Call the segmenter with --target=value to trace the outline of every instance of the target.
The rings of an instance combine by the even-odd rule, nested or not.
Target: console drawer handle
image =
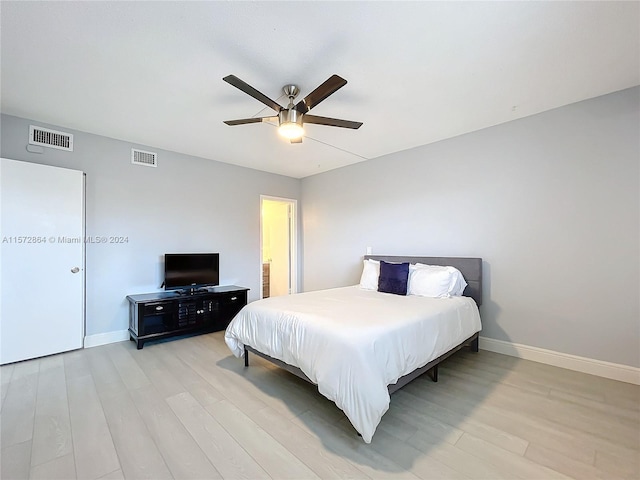
[[[231,297],[231,301],[233,301],[237,300],[237,297],[235,296],[233,297]]]
[[[163,310],[163,306],[156,306],[156,311],[160,311]]]

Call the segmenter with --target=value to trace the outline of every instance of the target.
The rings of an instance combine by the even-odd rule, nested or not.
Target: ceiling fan
[[[346,80],[334,74],[304,98],[295,105],[293,101],[299,92],[298,86],[292,84],[284,86],[283,90],[289,99],[289,103],[287,107],[282,106],[243,81],[234,75],[229,75],[223,78],[224,81],[241,90],[279,113],[273,116],[247,118],[243,119],[224,121],[224,123],[231,126],[277,120],[279,125],[279,133],[289,139],[291,143],[301,143],[304,132],[303,125],[305,123],[345,128],[358,129],[363,123],[312,115],[307,112],[346,84]]]

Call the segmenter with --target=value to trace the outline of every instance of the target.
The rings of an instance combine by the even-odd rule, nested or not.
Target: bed
[[[316,385],[320,393],[334,402],[343,411],[366,443],[370,443],[376,428],[390,404],[390,394],[424,373],[429,372],[433,380],[437,381],[438,363],[467,345],[475,352],[478,348],[478,336],[481,326],[478,308],[482,299],[482,258],[374,256],[365,256],[365,270],[368,261],[452,266],[461,272],[466,282],[463,295],[432,298],[415,295],[396,295],[363,288],[358,285],[263,299],[246,305],[232,321],[225,332],[225,341],[235,356],[244,358],[247,367],[250,352],[260,356]]]

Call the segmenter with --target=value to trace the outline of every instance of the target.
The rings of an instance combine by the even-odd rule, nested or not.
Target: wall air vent
[[[41,127],[30,125],[29,130],[29,144],[59,149],[69,151],[73,151],[73,135],[68,133],[53,130]]]
[[[131,160],[132,164],[147,166],[152,167],[157,167],[157,153],[145,151],[133,148],[132,149]]]

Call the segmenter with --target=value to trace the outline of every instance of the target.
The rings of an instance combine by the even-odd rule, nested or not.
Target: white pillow
[[[432,297],[438,297],[461,296],[467,284],[460,271],[453,267],[449,266],[436,266],[417,263],[414,268],[410,268],[409,278],[408,295],[414,295]]]
[[[456,296],[462,296],[467,285],[468,285],[463,276],[461,272],[454,267],[448,267],[454,270],[453,274],[456,278],[456,282],[455,287],[451,290],[451,295]]]
[[[378,282],[380,271],[380,262],[376,260],[366,259],[363,263],[363,271],[361,277],[360,284],[360,288],[370,290],[378,290]]]

